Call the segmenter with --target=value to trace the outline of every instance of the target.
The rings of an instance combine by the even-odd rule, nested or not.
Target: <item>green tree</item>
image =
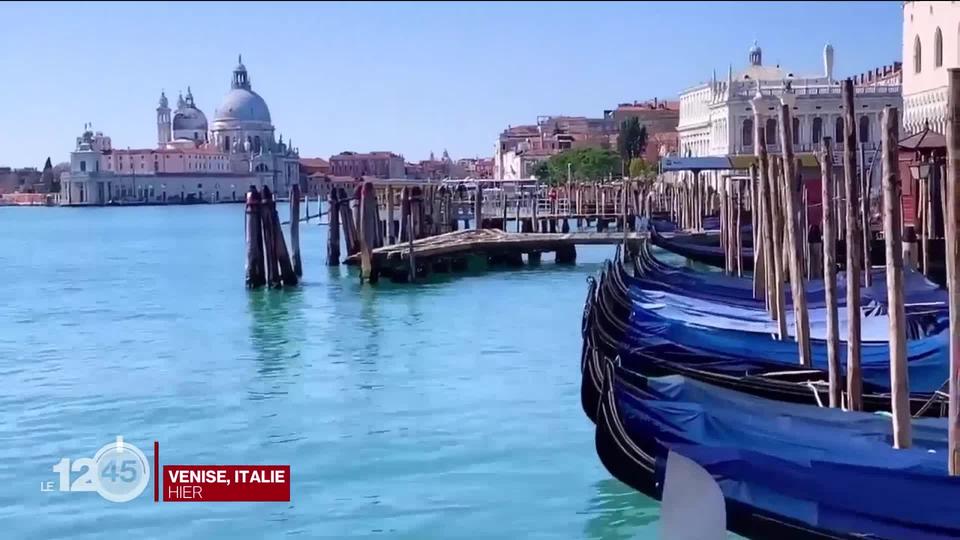
[[[647,134],[645,126],[640,125],[638,118],[633,117],[621,123],[620,130],[617,142],[617,150],[622,160],[626,163],[630,163],[632,159],[642,156],[646,148],[647,142]]]
[[[631,159],[629,166],[629,176],[632,178],[644,179],[654,175],[656,171],[653,166],[644,159],[640,157]]]
[[[569,173],[572,178],[576,180],[594,182],[601,182],[611,175],[619,173],[620,169],[620,162],[617,153],[605,149],[593,148],[576,148],[553,156],[546,162],[549,171],[547,184],[555,185],[565,182]]]
[[[536,164],[532,172],[533,176],[540,181],[548,184],[552,184],[556,183],[551,180],[551,170],[549,166],[548,161],[544,160],[546,161],[541,161]]]

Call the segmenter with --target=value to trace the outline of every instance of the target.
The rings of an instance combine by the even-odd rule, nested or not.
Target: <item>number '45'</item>
[[[99,475],[103,478],[106,478],[113,482],[117,482],[118,479],[123,482],[132,482],[136,478],[137,472],[135,466],[137,462],[134,460],[124,460],[121,462],[119,474],[117,471],[116,460],[110,462]]]

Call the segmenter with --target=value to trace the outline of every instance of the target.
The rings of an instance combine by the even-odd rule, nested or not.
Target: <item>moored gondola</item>
[[[581,402],[585,414],[595,422],[600,390],[603,383],[602,364],[607,360],[622,357],[623,370],[651,376],[678,374],[720,386],[776,400],[796,403],[821,404],[828,402],[827,372],[819,369],[807,369],[770,362],[752,361],[750,370],[734,374],[710,369],[710,363],[703,360],[684,362],[660,358],[655,351],[626,347],[624,337],[628,329],[630,302],[624,269],[620,263],[608,263],[597,279],[592,281],[584,314],[584,331],[581,355]],[[912,394],[910,403],[913,414],[920,416],[943,416],[946,412],[946,399],[940,392]],[[888,411],[890,407],[889,393],[886,389],[864,384],[864,406],[866,411]]]

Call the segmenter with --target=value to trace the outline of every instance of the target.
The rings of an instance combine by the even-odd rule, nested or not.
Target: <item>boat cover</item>
[[[871,537],[922,540],[960,537],[960,477],[947,477],[947,428],[946,419],[912,419],[913,447],[905,450],[892,449],[891,419],[886,415],[854,412],[773,401],[721,388],[679,376],[650,378],[642,389],[615,378],[613,388],[621,419],[629,435],[659,442],[667,451],[674,450],[695,461],[716,479],[726,497],[776,515],[780,515],[838,533],[867,535]],[[660,471],[667,452],[657,453]]]

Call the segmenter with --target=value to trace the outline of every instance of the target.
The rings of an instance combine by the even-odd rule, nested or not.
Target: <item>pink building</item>
[[[335,176],[346,176],[350,177],[365,176],[373,176],[379,178],[404,178],[406,174],[405,169],[405,162],[403,157],[394,153],[385,151],[378,151],[366,153],[358,153],[346,151],[331,157],[329,161],[330,167],[330,175]]]

